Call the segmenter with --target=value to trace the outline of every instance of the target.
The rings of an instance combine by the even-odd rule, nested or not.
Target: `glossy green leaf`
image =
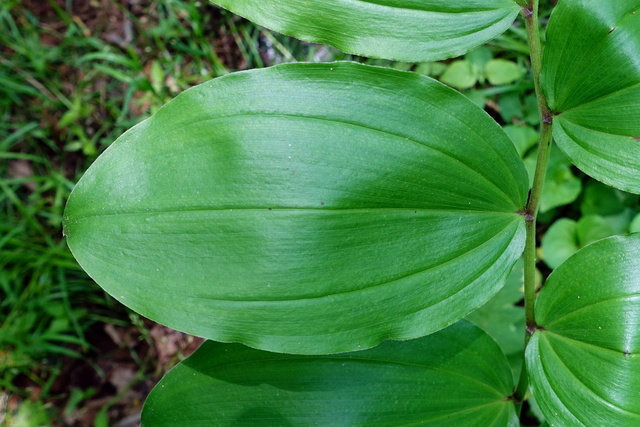
[[[598,180],[633,193],[640,193],[640,0],[562,0],[554,10],[547,29],[547,44],[543,56],[542,84],[552,110],[555,114],[553,135],[557,143],[578,167]]]
[[[326,356],[300,356],[276,354],[255,350],[236,344],[223,344],[207,341],[196,353],[169,372],[153,390],[143,408],[142,423],[149,426],[210,426],[264,425],[273,426],[389,426],[408,425],[490,427],[519,426],[512,401],[506,398],[512,394],[513,383],[508,365],[500,349],[490,337],[474,325],[462,321],[444,330],[418,340],[399,342],[388,341],[370,350]]]
[[[177,329],[219,341],[240,342],[252,347],[281,352],[321,354],[368,348],[387,338],[408,339],[426,335],[453,323],[490,299],[498,290],[523,249],[524,219],[518,212],[525,204],[527,181],[524,167],[507,136],[492,119],[460,94],[431,79],[415,74],[349,63],[293,64],[230,75],[186,91],[149,119],[123,135],[92,166],[71,194],[65,217],[65,230],[71,250],[88,273],[116,299],[147,317]]]
[[[613,237],[598,241],[579,251],[551,274],[536,303],[536,320],[541,329],[535,332],[526,351],[527,364],[530,375],[532,392],[550,425],[573,426],[640,426],[640,308],[640,233],[624,237]]]
[[[539,406],[536,401],[535,397],[533,395],[529,394],[527,398],[527,402],[529,406],[530,413],[540,422],[540,427],[550,427],[548,423],[545,420],[545,418]]]
[[[264,0],[214,0],[213,2],[233,12],[259,24],[282,33],[307,41],[330,44],[346,52],[364,56],[416,62],[440,60],[461,55],[501,34],[511,26],[521,9],[514,0],[463,0],[454,2],[447,0]]]
[[[483,306],[465,318],[477,325],[487,333],[500,345],[508,360],[514,374],[514,380],[518,379],[522,363],[524,348],[524,342],[525,320],[524,307],[514,305],[523,299],[523,273],[524,263],[522,257],[514,266],[505,285],[498,294]]]

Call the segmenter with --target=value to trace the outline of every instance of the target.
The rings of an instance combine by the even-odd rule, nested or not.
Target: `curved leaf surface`
[[[598,180],[629,192],[640,194],[640,0],[562,0],[553,12],[547,31],[547,45],[544,52],[542,72],[542,84],[552,110],[556,114],[553,131],[556,142],[578,167]]]
[[[524,307],[515,305],[523,298],[524,261],[521,257],[514,266],[504,287],[488,302],[483,306],[469,315],[465,318],[478,326],[493,338],[500,346],[509,361],[515,380],[519,378],[524,352],[523,344],[525,327],[525,318]]]
[[[534,334],[526,351],[527,363],[530,374],[532,391],[546,418],[553,425],[590,426],[594,425],[623,426],[640,425],[640,308],[640,233],[624,237],[613,237],[598,241],[579,251],[553,272],[539,296],[536,306],[536,320],[543,329]]]
[[[309,426],[313,425],[350,426],[386,426],[409,425],[444,426],[460,425],[480,427],[518,425],[513,402],[506,398],[512,394],[513,383],[509,366],[499,347],[482,330],[466,321],[462,321],[433,335],[416,340],[400,342],[388,341],[370,350],[326,356],[302,356],[275,354],[251,349],[237,344],[224,344],[208,341],[195,353],[168,373],[155,388],[146,401],[142,416],[143,425],[156,426],[188,425],[193,426],[215,425],[222,426],[251,425]]]
[[[315,0],[311,1],[285,0],[213,0],[216,4],[259,24],[282,33],[307,41],[330,44],[348,53],[410,62],[433,61],[461,55],[501,34],[509,28],[514,21],[520,9],[514,0],[465,0],[453,2],[448,0]]]
[[[497,124],[462,95],[429,78],[409,73],[347,63],[295,64],[230,75],[186,91],[147,120],[123,135],[96,161],[74,189],[65,213],[65,230],[70,248],[84,269],[115,298],[149,318],[190,333],[225,342],[237,342],[272,351],[319,354],[364,349],[389,338],[404,339],[420,337],[449,325],[488,301],[498,291],[523,248],[524,220],[517,212],[525,205],[527,174],[512,144]]]

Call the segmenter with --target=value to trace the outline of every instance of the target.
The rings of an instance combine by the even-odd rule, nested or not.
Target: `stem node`
[[[527,323],[526,328],[526,330],[529,335],[533,335],[537,330],[544,330],[536,324],[535,323],[531,324]]]
[[[552,139],[553,114],[542,90],[540,81],[541,71],[542,48],[540,39],[538,14],[539,6],[539,0],[530,0],[522,10],[524,16],[530,52],[531,65],[540,116],[542,120],[535,173],[533,183],[526,206],[523,211],[525,219],[526,239],[524,254],[524,301],[526,322],[525,347],[536,330],[542,329],[536,322],[535,318],[536,280],[536,219],[543,185],[550,156]],[[521,402],[525,399],[528,388],[528,375],[524,361],[521,373],[514,395],[516,402]],[[522,407],[521,403],[516,403],[516,409],[519,413]]]

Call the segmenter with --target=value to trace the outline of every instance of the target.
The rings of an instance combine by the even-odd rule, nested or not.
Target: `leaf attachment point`
[[[595,242],[576,253],[552,273],[539,296],[536,307],[536,319],[545,330],[535,332],[526,351],[527,362],[533,394],[550,424],[579,426],[602,425],[628,426],[640,424],[640,295],[640,234],[636,233],[626,237],[612,237]]]
[[[555,114],[553,135],[558,145],[580,169],[602,182],[632,193],[640,194],[640,146],[634,138],[640,134],[640,17],[640,0],[599,1],[563,0],[554,10],[547,29],[547,43],[543,58],[542,83],[551,108]]]
[[[322,354],[370,348],[385,339],[410,339],[432,333],[462,318],[496,294],[523,248],[524,220],[517,212],[525,204],[527,181],[525,169],[508,137],[490,117],[460,94],[431,79],[419,75],[348,63],[296,64],[230,75],[186,91],[150,118],[122,136],[93,165],[78,184],[67,205],[65,227],[69,245],[79,262],[100,285],[124,304],[154,320],[180,330],[224,342],[240,342],[253,347],[279,352]]]

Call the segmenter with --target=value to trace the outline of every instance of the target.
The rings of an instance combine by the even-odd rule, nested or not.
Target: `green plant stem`
[[[535,300],[536,284],[535,275],[536,253],[536,222],[539,204],[547,169],[551,149],[552,135],[552,124],[553,118],[545,96],[541,88],[540,78],[542,53],[538,15],[539,5],[539,0],[530,0],[523,10],[530,52],[531,65],[540,116],[542,121],[536,166],[533,184],[525,210],[526,232],[526,242],[524,254],[524,295],[526,326],[525,339],[525,348],[537,327],[535,319]],[[514,394],[516,408],[519,413],[528,388],[528,377],[525,364],[523,363],[520,378]]]
[[[527,236],[526,241],[524,257],[524,286],[525,314],[527,329],[527,337],[533,333],[536,327],[534,306],[535,298],[535,274],[536,252],[536,221],[539,207],[539,203],[547,170],[552,140],[552,125],[549,123],[543,123],[541,127],[539,146],[533,185],[525,211],[526,229]]]

